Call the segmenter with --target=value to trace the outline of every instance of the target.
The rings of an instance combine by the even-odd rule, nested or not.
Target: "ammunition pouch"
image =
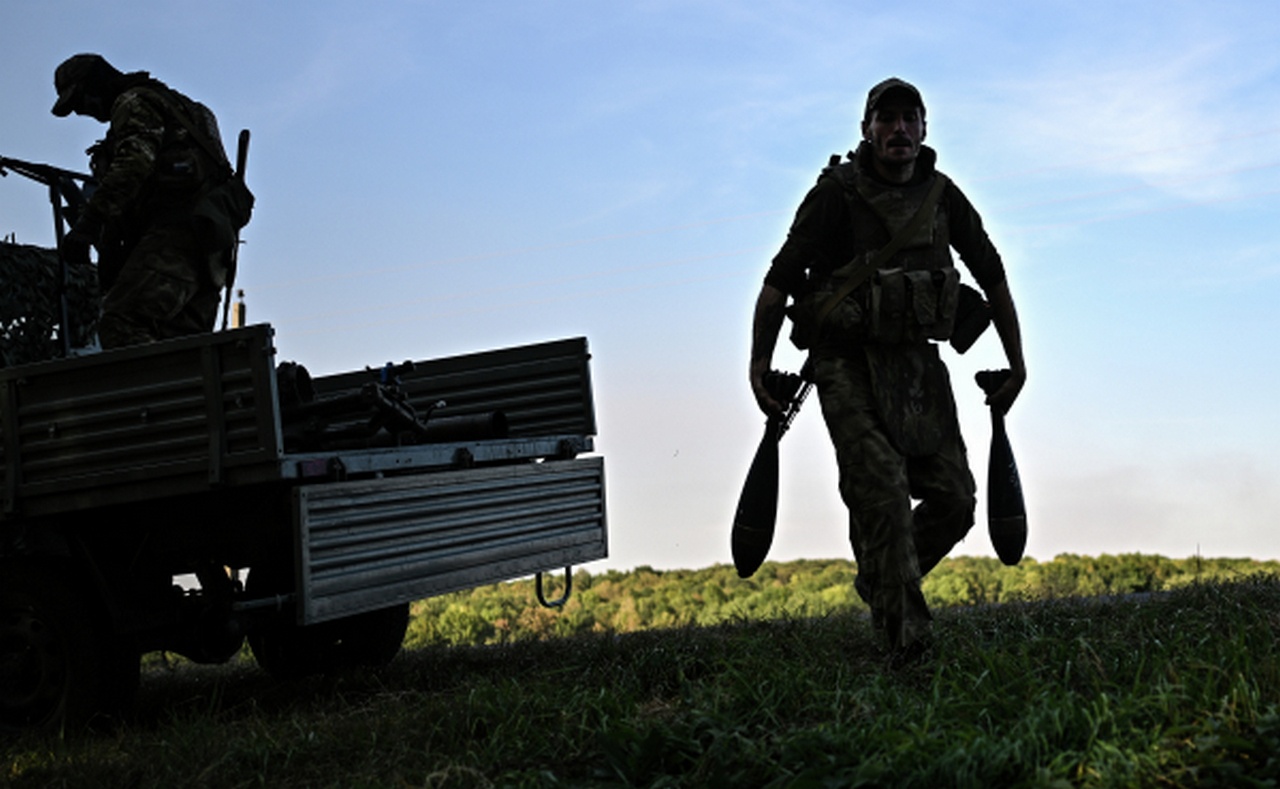
[[[792,323],[790,338],[793,345],[800,350],[806,350],[816,345],[821,338],[832,338],[838,342],[854,340],[861,327],[863,309],[849,296],[841,299],[827,317],[820,330],[817,321],[817,314],[833,295],[833,289],[829,287],[820,287],[814,291],[799,297],[785,310]]]
[[[802,351],[812,347],[820,340],[827,339],[842,345],[862,341],[866,312],[864,300],[865,289],[859,288],[832,303],[832,299],[850,274],[857,271],[864,263],[865,257],[859,256],[818,283],[806,293],[798,297],[787,309],[787,315],[792,321],[791,342]],[[828,303],[832,305],[819,326],[818,322],[821,311]]]
[[[206,163],[206,158],[198,148],[189,145],[170,145],[163,147],[156,159],[154,181],[155,187],[163,194],[176,197],[193,195],[201,185],[210,181],[213,175]]]
[[[958,271],[953,267],[931,270],[881,269],[874,274],[869,283],[842,298],[832,306],[821,326],[817,326],[817,314],[839,288],[839,277],[830,277],[789,306],[787,313],[793,322],[791,340],[799,349],[812,348],[820,339],[841,346],[865,342],[888,345],[950,339],[956,324],[962,290],[973,290],[960,284]]]
[[[210,135],[211,128],[216,133],[216,121],[204,105],[188,100],[157,82],[152,89],[168,108],[172,117],[178,123],[173,153],[167,162],[162,154],[157,179],[172,178],[177,183],[207,184],[214,179],[222,178],[216,185],[195,193],[191,209],[192,225],[197,238],[208,253],[224,252],[235,245],[238,232],[249,222],[255,198],[244,182],[242,173],[235,173],[226,161],[220,142]],[[206,122],[202,128],[192,120],[201,119]]]
[[[206,191],[198,197],[192,210],[192,217],[197,235],[208,252],[217,252],[229,249],[236,243],[237,232],[249,222],[255,197],[239,177],[231,176],[222,183]]]
[[[986,330],[991,323],[991,308],[980,293],[973,288],[962,284],[960,288],[955,325],[949,342],[957,353],[964,354]]]
[[[932,270],[881,269],[871,280],[866,338],[870,342],[885,345],[949,339],[955,324],[959,299],[959,273],[953,266]]]

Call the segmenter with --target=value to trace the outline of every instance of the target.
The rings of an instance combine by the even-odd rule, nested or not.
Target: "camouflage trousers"
[[[161,226],[148,229],[129,252],[116,279],[104,296],[98,330],[102,348],[109,349],[211,331],[216,321],[220,299],[220,290],[226,278],[225,253],[207,253],[191,230],[180,226]]]
[[[944,367],[931,348],[925,364],[936,364],[946,391],[934,399],[942,413],[935,415],[939,438],[926,454],[905,454],[895,442],[886,421],[885,402],[896,402],[896,397],[877,397],[877,377],[863,348],[855,348],[844,353],[814,353],[814,374],[825,421],[836,451],[841,495],[849,511],[849,530],[858,570],[856,590],[872,610],[873,624],[884,629],[891,650],[904,650],[928,637],[932,618],[921,590],[921,579],[962,539],[973,525],[976,487],[955,416],[955,409]]]

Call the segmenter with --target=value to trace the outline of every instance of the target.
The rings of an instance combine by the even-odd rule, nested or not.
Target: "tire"
[[[400,650],[408,627],[410,612],[410,606],[408,602],[336,620],[332,623],[341,634],[342,663],[356,667],[375,667],[385,665],[393,660]]]
[[[130,705],[138,686],[141,657],[128,640],[114,635],[103,617],[88,604],[88,598],[70,582],[71,576],[62,563],[46,562],[9,562],[0,567],[0,728],[11,731],[75,729],[117,716]]]
[[[295,608],[290,606],[266,620],[259,622],[250,632],[248,639],[256,662],[276,679],[295,679],[320,673],[334,673],[352,669],[380,666],[390,662],[400,650],[408,625],[410,604],[404,603],[381,609],[340,618],[304,627],[297,625]],[[291,590],[292,583],[286,570],[278,564],[251,569],[246,587],[251,597],[279,594]]]

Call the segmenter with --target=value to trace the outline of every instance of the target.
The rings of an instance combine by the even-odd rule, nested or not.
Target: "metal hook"
[[[539,571],[536,575],[535,580],[535,587],[538,600],[541,605],[548,608],[561,608],[568,600],[570,596],[572,588],[572,566],[566,566],[564,570],[565,576],[565,589],[561,597],[553,601],[548,601],[544,595],[543,586],[543,572]]]

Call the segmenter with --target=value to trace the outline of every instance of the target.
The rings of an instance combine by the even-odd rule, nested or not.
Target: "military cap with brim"
[[[96,54],[78,54],[69,58],[59,65],[55,71],[55,87],[58,97],[51,111],[55,116],[64,117],[71,113],[86,82],[96,81],[107,75],[119,72],[101,56]]]
[[[899,78],[891,77],[877,84],[869,91],[864,113],[864,118],[868,117],[880,104],[884,100],[889,97],[905,97],[914,105],[919,107],[923,116],[925,109],[920,92],[911,84]]]

